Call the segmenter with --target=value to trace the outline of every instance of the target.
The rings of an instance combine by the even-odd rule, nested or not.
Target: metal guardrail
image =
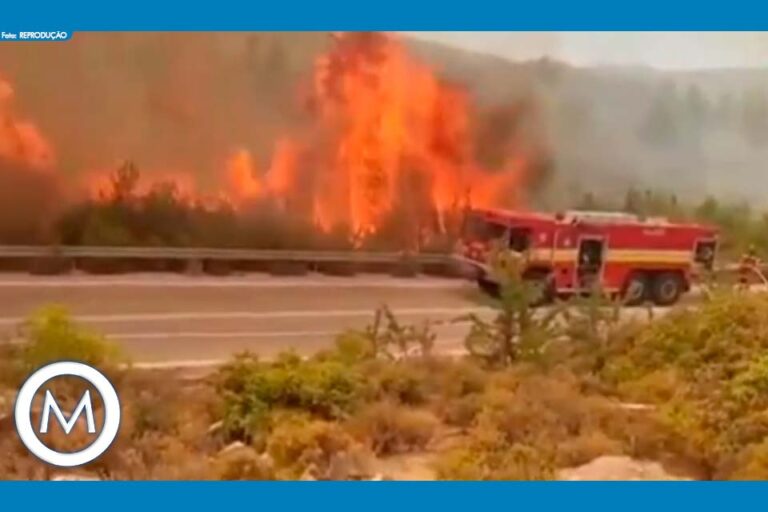
[[[373,263],[394,264],[404,262],[411,262],[419,264],[441,264],[450,262],[450,256],[445,254],[431,253],[410,254],[394,252],[277,250],[198,248],[137,247],[48,246],[0,246],[0,259],[19,258],[58,258],[115,259],[173,260],[263,261],[268,262],[327,263]]]
[[[27,260],[102,260],[179,261],[192,263],[215,262],[237,262],[292,263],[310,266],[314,264],[373,264],[397,266],[402,264],[427,265],[434,265],[449,269],[455,262],[451,255],[439,253],[414,253],[390,252],[351,251],[234,249],[206,248],[111,246],[0,246],[0,261],[16,259]],[[738,272],[738,263],[723,263],[714,269],[715,273],[734,274]],[[768,267],[762,266],[760,270],[763,274],[768,275]]]

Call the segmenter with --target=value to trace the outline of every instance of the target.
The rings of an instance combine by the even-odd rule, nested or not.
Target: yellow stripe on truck
[[[615,263],[655,263],[678,264],[692,263],[692,251],[666,250],[608,250],[606,257],[606,262]]]
[[[668,250],[644,250],[610,249],[606,252],[605,263],[650,263],[681,264],[692,263],[692,251]],[[534,249],[530,251],[530,259],[536,261],[551,261],[557,263],[577,262],[578,250],[574,249]]]
[[[578,251],[574,249],[559,249],[555,250],[549,249],[533,249],[530,253],[530,259],[537,261],[551,261],[563,263],[575,261],[577,256]]]

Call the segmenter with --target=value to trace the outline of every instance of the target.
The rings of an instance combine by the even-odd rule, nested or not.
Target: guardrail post
[[[416,277],[421,271],[421,267],[417,260],[414,257],[412,253],[407,251],[402,254],[400,261],[395,264],[391,271],[391,275],[395,277]]]
[[[185,267],[185,274],[194,276],[199,275],[203,275],[204,271],[203,261],[194,257],[193,259],[186,260]]]
[[[226,276],[232,274],[233,262],[227,260],[211,259],[206,259],[203,263],[203,267],[206,274],[217,276]]]
[[[295,261],[273,261],[268,263],[268,272],[273,275],[280,276],[304,276],[309,272],[308,263]]]
[[[457,278],[464,277],[457,263],[446,256],[444,260],[437,262],[424,263],[422,266],[422,272],[425,274],[443,277]]]
[[[357,263],[353,261],[340,261],[336,262],[325,262],[317,264],[317,269],[320,273],[333,276],[339,276],[348,277],[356,275],[359,269]]]
[[[73,262],[70,258],[54,255],[50,256],[34,258],[29,262],[29,273],[33,275],[56,275],[69,273],[73,270],[74,266]]]

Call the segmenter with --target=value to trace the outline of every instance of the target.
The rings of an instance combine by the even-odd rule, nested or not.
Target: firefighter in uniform
[[[742,256],[739,263],[739,283],[740,287],[745,289],[749,287],[750,281],[754,274],[759,272],[759,259],[754,245],[750,245],[747,251]]]

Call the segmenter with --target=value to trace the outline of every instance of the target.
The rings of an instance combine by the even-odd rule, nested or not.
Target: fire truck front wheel
[[[477,283],[481,291],[493,298],[497,300],[500,296],[500,288],[499,284],[489,280],[482,278],[477,279]]]
[[[624,287],[621,295],[623,303],[628,306],[634,306],[642,304],[646,299],[648,295],[648,277],[643,273],[636,272],[630,275]]]
[[[653,280],[652,285],[652,299],[655,304],[661,306],[668,306],[674,304],[680,297],[684,290],[684,284],[682,278],[676,273],[668,272],[656,275]]]

